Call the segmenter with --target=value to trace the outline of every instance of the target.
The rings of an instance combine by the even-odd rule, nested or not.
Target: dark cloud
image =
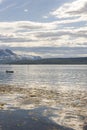
[[[39,38],[53,38],[53,40],[56,39],[60,38],[62,36],[69,35],[67,36],[74,37],[81,37],[86,38],[87,36],[87,31],[85,30],[81,31],[77,31],[73,30],[74,31],[69,30],[65,29],[67,30],[55,31],[55,30],[51,32],[50,31],[48,32],[40,32],[36,34],[36,37]]]
[[[38,24],[34,25],[36,24],[32,25],[31,24],[29,25],[19,25],[19,28],[24,29],[29,29],[27,30],[32,29],[30,30],[35,29],[43,29],[43,26],[41,25],[36,25]]]

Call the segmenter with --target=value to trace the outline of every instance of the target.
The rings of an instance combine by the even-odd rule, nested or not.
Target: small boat
[[[14,73],[14,71],[6,70],[6,73]]]

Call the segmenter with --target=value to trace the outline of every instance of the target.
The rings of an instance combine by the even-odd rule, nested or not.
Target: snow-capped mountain
[[[4,49],[0,49],[0,58],[3,57],[15,56],[17,55],[10,50],[8,49],[2,50]]]
[[[23,64],[23,60],[25,63],[25,61],[32,60],[38,60],[42,58],[39,56],[25,55],[18,55],[10,50],[9,49],[5,49],[4,51],[4,49],[0,49],[0,63],[10,63],[15,62],[13,63],[18,62],[22,62]]]

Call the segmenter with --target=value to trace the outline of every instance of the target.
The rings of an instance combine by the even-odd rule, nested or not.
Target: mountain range
[[[9,64],[12,63],[17,63],[18,61],[18,63],[26,61],[30,61],[42,59],[41,58],[40,56],[24,55],[19,55],[13,52],[12,50],[8,49],[0,49],[0,64],[4,64],[9,63]]]
[[[5,49],[0,49],[0,64],[87,64],[87,57],[80,57],[66,58],[42,58],[39,56],[25,55],[19,55],[15,53],[11,50],[7,49],[3,50]]]

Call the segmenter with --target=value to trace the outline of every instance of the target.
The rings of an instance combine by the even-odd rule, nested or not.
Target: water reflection
[[[1,70],[0,73],[0,84],[8,84],[6,83],[10,84],[10,83],[13,79],[14,78],[14,74],[10,73],[6,73],[6,71],[5,70]]]
[[[85,65],[81,66],[71,65],[7,65],[1,66],[0,64],[0,84],[13,84],[17,85],[30,86],[28,87],[34,86],[39,87],[37,86],[43,87],[47,86],[45,87],[57,88],[65,86],[65,87],[70,88],[87,88],[87,66]],[[5,70],[14,70],[14,73],[12,74],[7,74],[6,75]]]
[[[60,130],[58,129],[65,130],[73,130],[73,129],[66,127],[65,127],[61,125],[57,124],[51,120],[46,116],[44,116],[44,111],[48,110],[49,109],[45,107],[42,109],[43,108],[38,108],[30,110],[24,111],[26,110],[17,110],[17,108],[14,112],[2,111],[0,113],[0,119],[1,123],[0,124],[0,130],[26,130],[24,129],[29,130]],[[40,113],[42,114],[38,115],[38,111],[42,112]]]
[[[86,112],[87,104],[87,91],[79,90],[63,90],[65,89],[59,90],[50,90],[46,88],[20,88],[13,86],[0,86],[0,124],[2,119],[3,119],[2,126],[3,130],[8,127],[6,124],[8,122],[7,117],[9,117],[11,118],[9,119],[14,121],[11,125],[11,122],[9,121],[9,129],[15,126],[17,122],[19,124],[20,128],[18,126],[18,129],[22,129],[22,126],[30,128],[30,126],[32,127],[32,130],[36,128],[33,127],[32,119],[38,123],[40,123],[36,126],[39,128],[39,125],[46,123],[47,123],[46,130],[54,130],[54,128],[56,129],[67,130],[71,128],[75,130],[83,130],[83,128],[84,124],[87,119],[87,110]],[[29,123],[32,125],[24,125],[23,124],[24,121]],[[51,127],[52,124],[50,123],[54,122],[52,123],[57,125],[55,127]],[[48,125],[49,123],[49,128],[47,127]],[[19,115],[18,113],[22,113]],[[45,119],[45,122],[44,121],[43,119]],[[25,116],[26,118],[26,119],[24,118]],[[25,112],[23,113],[20,112]],[[22,123],[20,122],[23,121]],[[18,120],[19,118],[19,122]],[[31,120],[31,124],[30,122]]]
[[[85,130],[86,130],[87,126],[87,123],[84,127],[84,125],[87,120],[87,66],[60,66],[56,65],[48,66],[34,65],[36,66],[20,65],[16,66],[14,65],[10,66],[4,65],[6,66],[0,66],[0,84],[8,84],[8,85],[4,87],[0,85],[0,127],[1,130],[10,130],[8,129],[16,130],[14,129],[23,130],[21,129],[42,130],[52,130],[56,129],[67,130],[83,130],[83,126]],[[14,74],[7,74],[6,75],[5,70],[14,70]],[[13,86],[9,86],[9,84],[13,84]],[[16,87],[19,86],[20,84],[20,87]],[[9,116],[9,121],[8,119]]]

